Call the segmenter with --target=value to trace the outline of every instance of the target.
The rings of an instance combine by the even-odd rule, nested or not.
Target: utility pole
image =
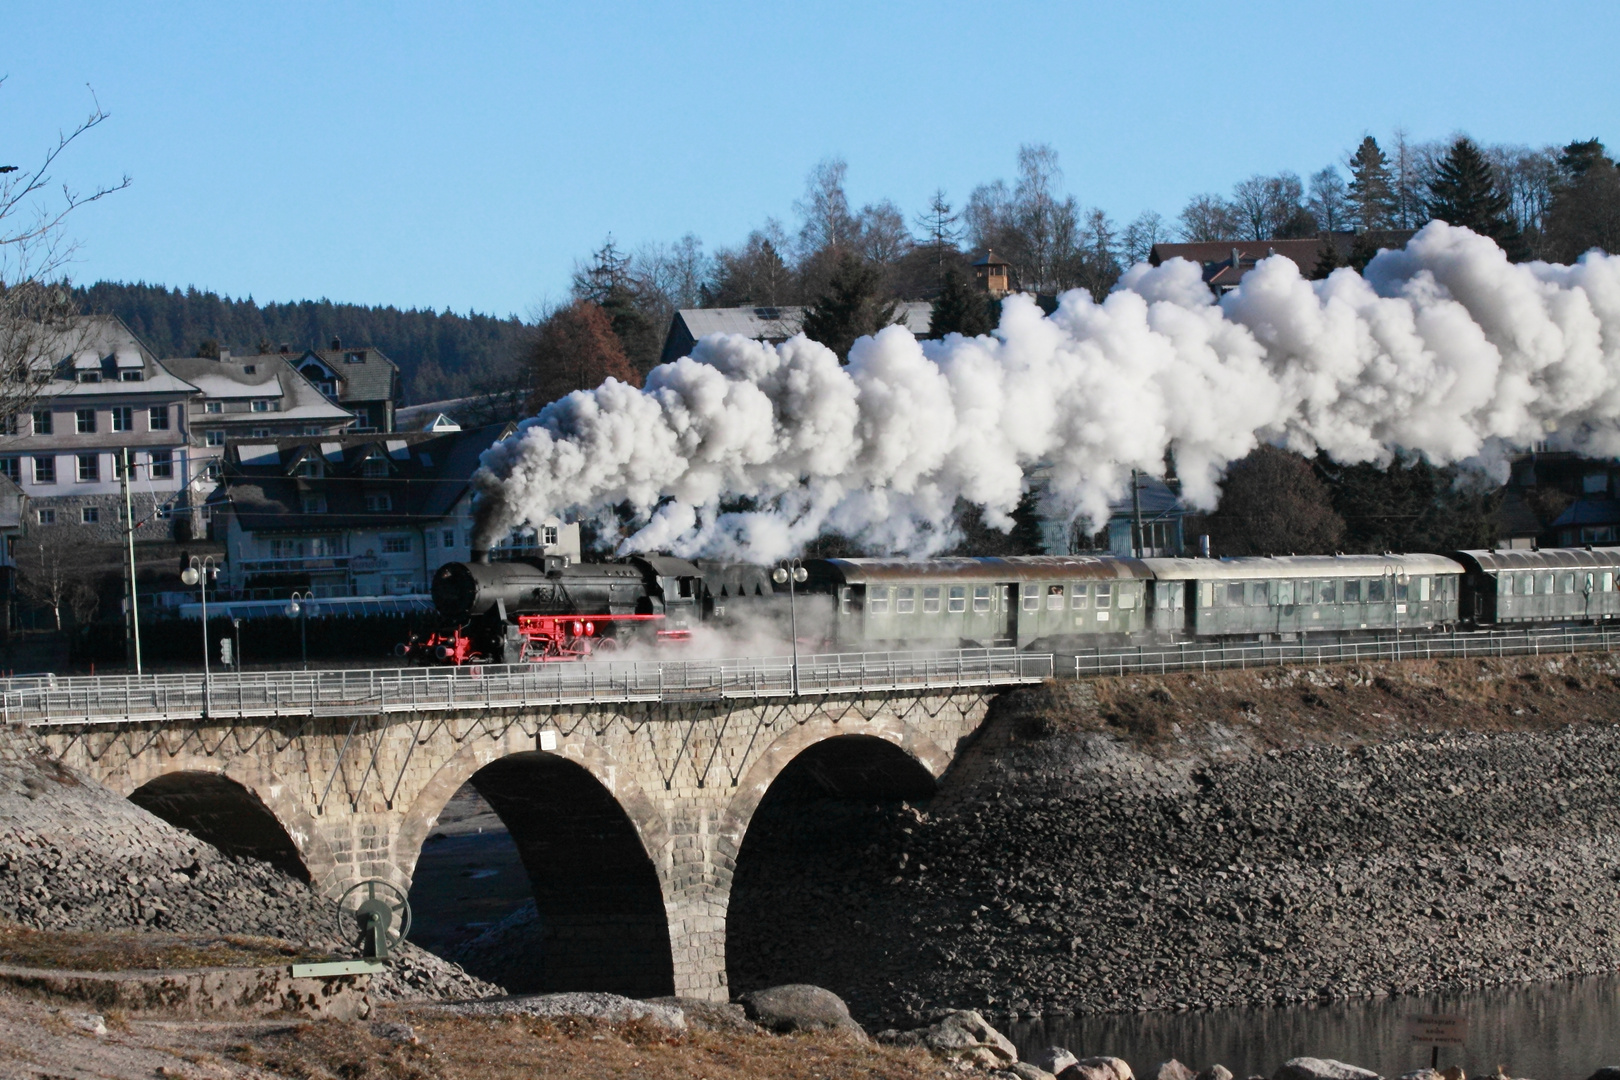
[[[137,602],[136,567],[134,544],[135,523],[133,518],[132,503],[129,481],[130,465],[128,448],[121,449],[121,463],[120,476],[126,540],[128,585],[127,590],[126,621],[126,662],[132,649],[134,669],[137,676],[142,675],[142,662]]]
[[[1134,536],[1133,553],[1135,557],[1142,558],[1145,545],[1145,538],[1143,534],[1143,526],[1140,493],[1139,475],[1138,470],[1133,468],[1132,473],[1132,498],[1134,525]]]

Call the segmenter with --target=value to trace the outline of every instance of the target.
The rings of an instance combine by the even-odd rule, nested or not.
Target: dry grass
[[[365,1024],[313,1023],[231,1049],[230,1059],[297,1080],[454,1080],[599,1080],[616,1077],[658,1080],[914,1080],[957,1075],[921,1051],[859,1044],[835,1035],[786,1036],[695,1031],[677,1035],[647,1023],[611,1024],[575,1019],[545,1020],[532,1018],[470,1019],[419,1014],[408,1017],[421,1041],[407,1046],[374,1036]]]
[[[1494,731],[1551,729],[1570,724],[1620,723],[1620,660],[1608,653],[1478,660],[1444,660],[1098,678],[1081,683],[1057,682],[1004,696],[998,712],[1026,739],[1089,730],[1120,736],[1144,749],[1163,751],[1214,724],[1224,733],[1265,748],[1317,743],[1350,744],[1444,730]]]
[[[0,965],[100,972],[231,966],[273,966],[322,957],[288,942],[275,939],[233,935],[219,936],[183,935],[134,931],[110,932],[40,931],[0,922]]]

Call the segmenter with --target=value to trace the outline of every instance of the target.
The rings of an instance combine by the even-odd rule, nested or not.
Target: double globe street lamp
[[[187,585],[198,585],[200,590],[203,656],[205,680],[203,714],[207,716],[211,685],[207,601],[208,585],[218,579],[219,567],[213,555],[190,557],[188,566],[181,574],[181,581]]]
[[[799,695],[799,670],[797,646],[796,602],[795,585],[804,583],[808,577],[808,573],[799,558],[794,558],[774,569],[771,576],[774,584],[788,584],[790,599],[790,625],[792,637],[792,654],[791,685],[793,697]]]
[[[302,592],[296,591],[291,593],[285,612],[289,618],[296,617],[300,619],[301,654],[303,670],[308,671],[307,652],[307,620],[310,607],[314,597],[312,590],[306,590]]]

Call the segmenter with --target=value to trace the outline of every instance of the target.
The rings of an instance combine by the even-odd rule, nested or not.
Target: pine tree
[[[1585,175],[1595,163],[1607,160],[1606,149],[1601,141],[1595,138],[1588,140],[1571,142],[1564,147],[1558,159],[1559,168],[1570,179],[1575,180]]]
[[[1468,137],[1460,136],[1439,164],[1429,187],[1428,211],[1431,217],[1454,225],[1468,228],[1495,241],[1517,262],[1527,254],[1522,236],[1509,218],[1509,198],[1496,182],[1494,171],[1478,146]]]
[[[1395,202],[1388,160],[1374,138],[1366,136],[1348,163],[1352,178],[1348,186],[1352,220],[1358,231],[1388,228],[1395,211]]]
[[[970,336],[987,334],[995,328],[994,302],[966,281],[955,266],[946,268],[942,288],[931,308],[930,337],[941,338],[952,332]]]
[[[955,212],[946,200],[943,189],[938,189],[934,194],[927,212],[917,219],[917,223],[924,231],[931,261],[936,265],[936,288],[944,289],[948,263],[958,255],[958,243],[963,232],[956,224],[961,215]]]
[[[853,254],[845,253],[837,262],[824,292],[805,312],[802,325],[803,333],[834,351],[842,362],[847,362],[849,351],[858,337],[872,334],[894,322],[897,304],[881,294],[882,274],[879,269],[864,262]]]
[[[1340,254],[1331,233],[1324,233],[1319,247],[1317,260],[1310,276],[1312,280],[1326,279],[1335,270],[1348,264]]]
[[[594,255],[590,264],[576,269],[572,279],[575,298],[595,304],[606,314],[631,364],[643,374],[656,364],[661,344],[659,338],[660,328],[654,326],[645,314],[639,284],[632,274],[630,256],[620,253],[611,234]]]

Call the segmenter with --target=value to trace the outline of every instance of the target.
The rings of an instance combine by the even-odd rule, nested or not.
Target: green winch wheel
[[[337,903],[337,926],[340,939],[359,944],[363,956],[384,960],[407,936],[411,926],[412,914],[406,893],[396,885],[382,879],[369,879],[355,884],[344,892]]]

